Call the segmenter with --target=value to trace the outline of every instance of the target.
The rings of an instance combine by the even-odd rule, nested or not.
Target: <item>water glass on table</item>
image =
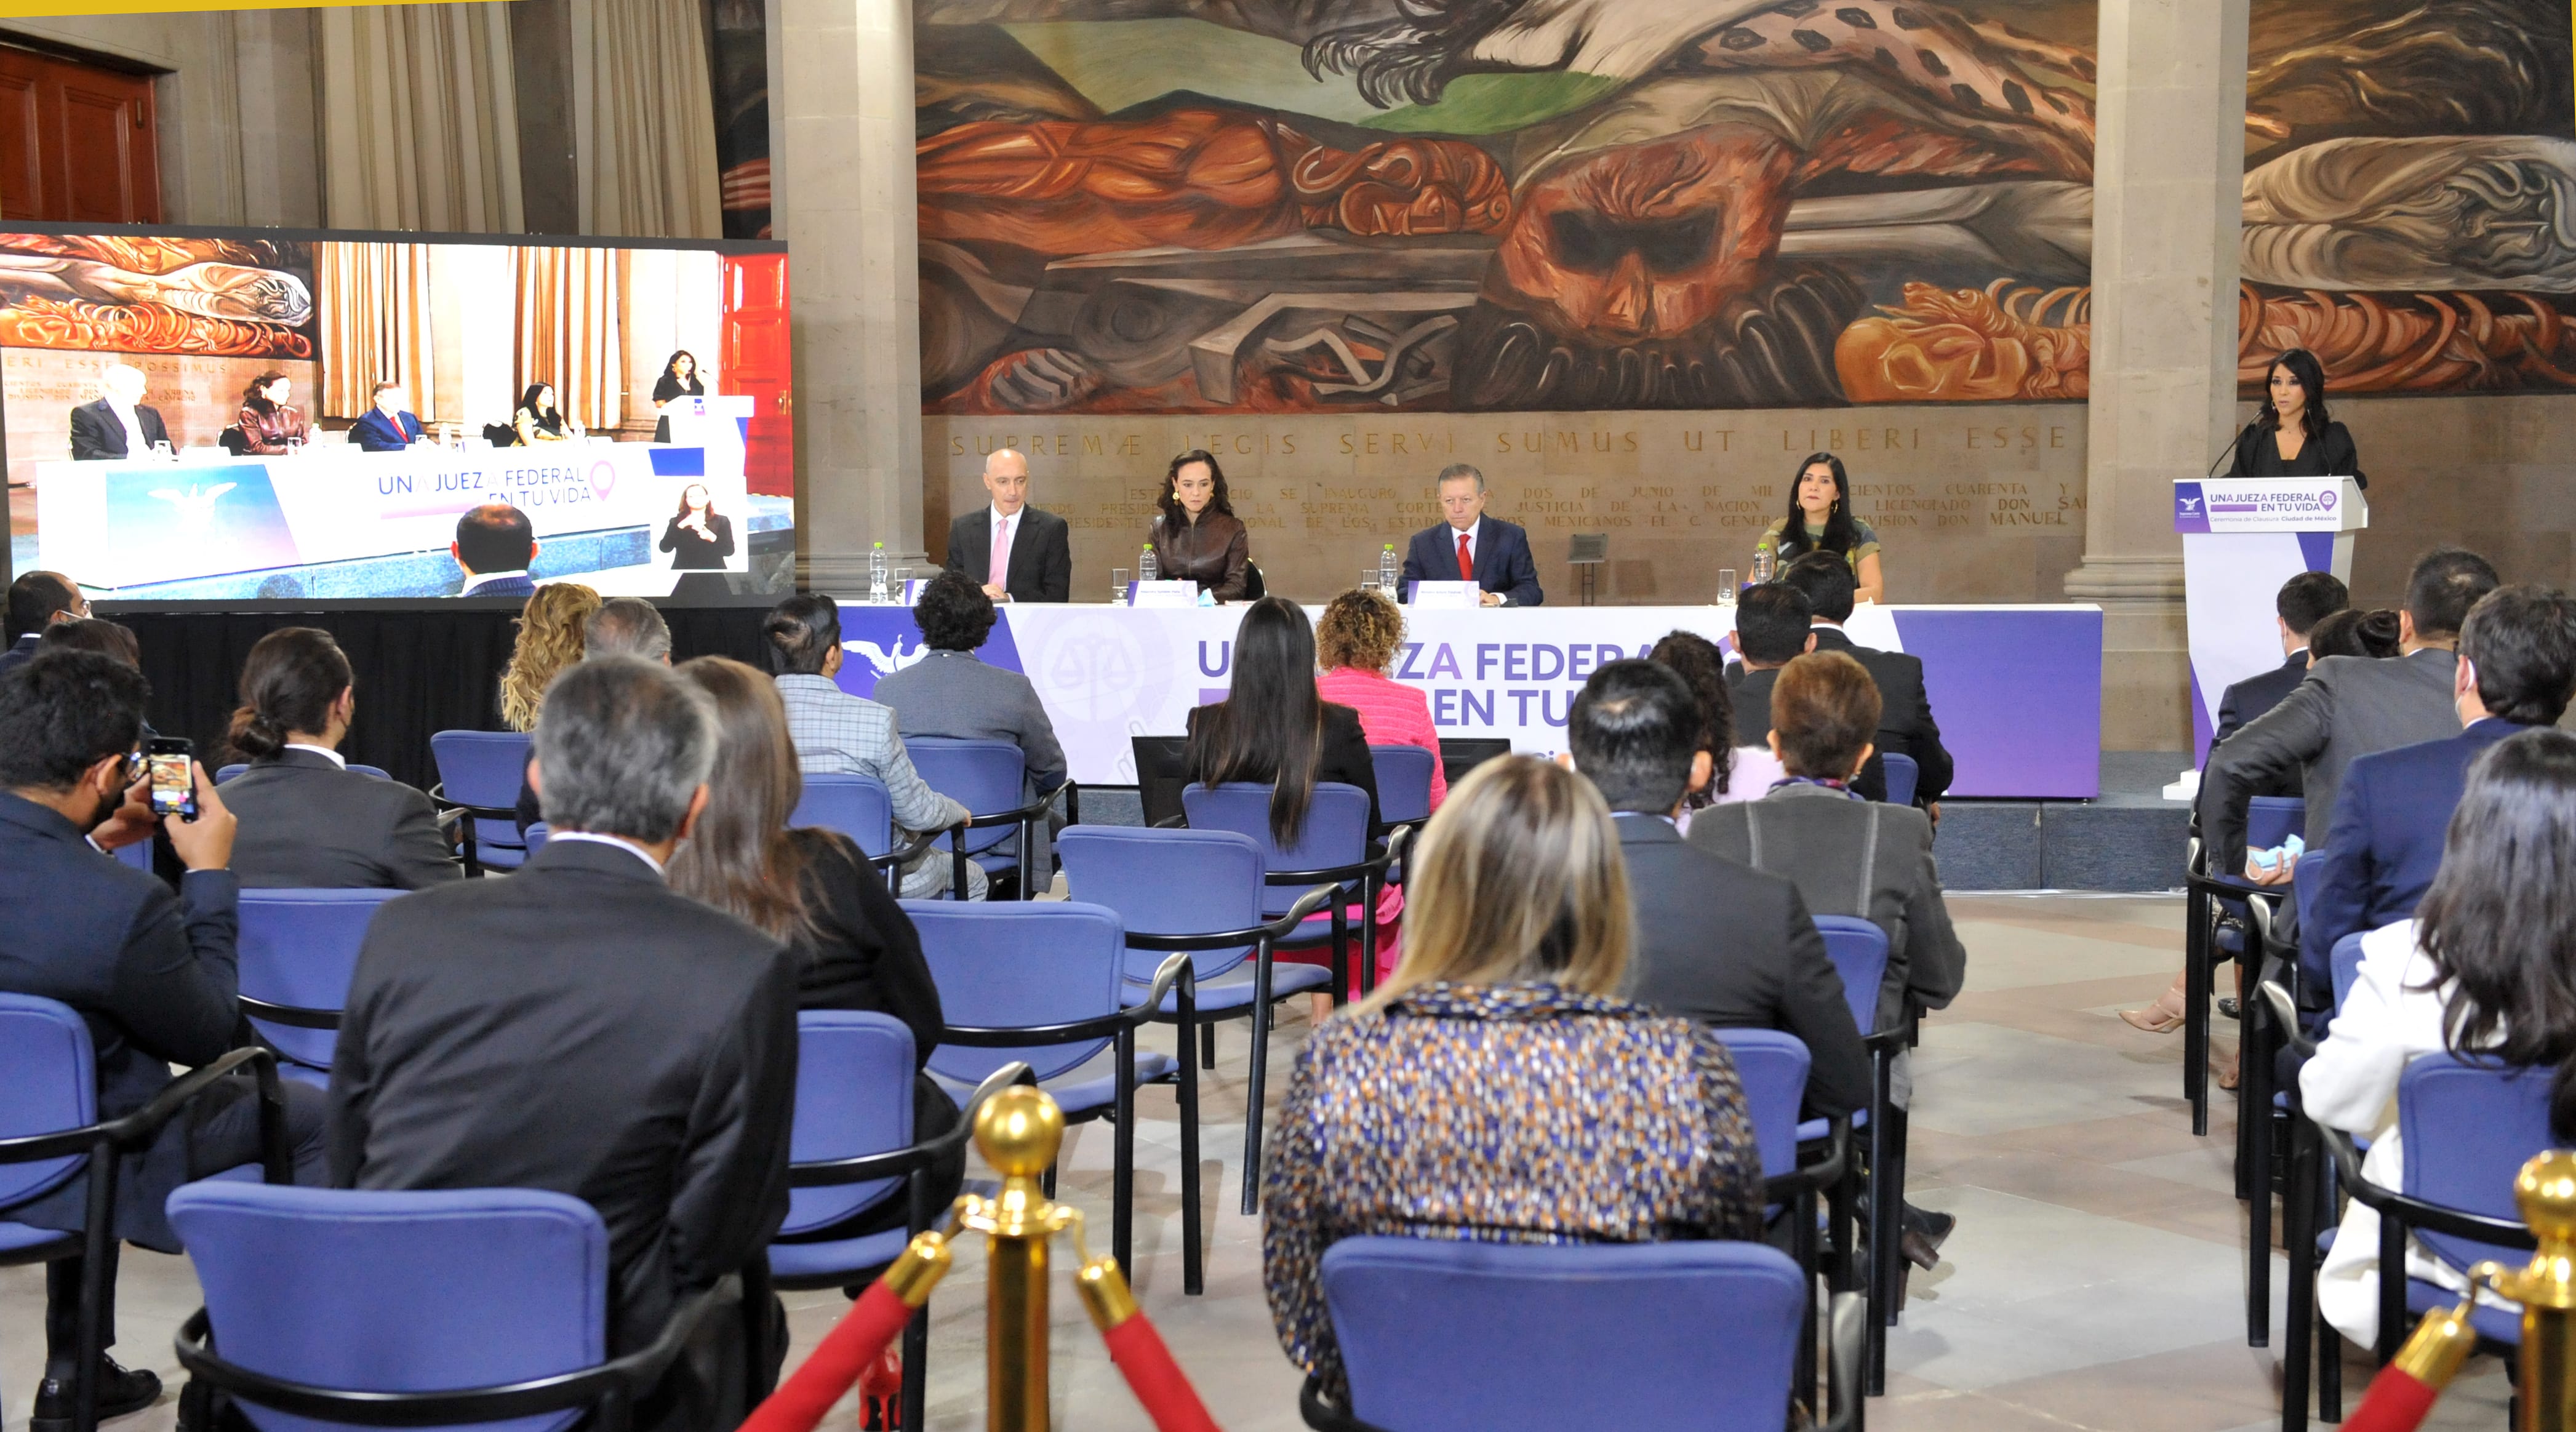
[[[1736,604],[1739,591],[1737,572],[1733,569],[1720,569],[1718,573],[1718,586],[1717,603],[1722,606],[1732,606]]]
[[[1124,605],[1128,600],[1129,568],[1113,568],[1112,591],[1110,601],[1112,605]]]

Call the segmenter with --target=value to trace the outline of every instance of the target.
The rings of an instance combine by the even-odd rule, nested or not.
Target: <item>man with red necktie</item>
[[[1412,537],[1403,569],[1403,591],[1409,594],[1415,581],[1474,581],[1480,586],[1483,606],[1538,606],[1545,602],[1524,528],[1485,515],[1487,493],[1484,475],[1472,465],[1457,462],[1442,470],[1435,482],[1445,521]]]

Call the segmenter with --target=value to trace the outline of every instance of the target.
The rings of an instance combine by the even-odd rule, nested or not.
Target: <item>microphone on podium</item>
[[[2204,473],[2204,479],[2216,477],[2218,466],[2239,450],[2246,439],[2256,434],[2262,424],[2259,417],[2247,424],[2233,440],[2225,446]]]

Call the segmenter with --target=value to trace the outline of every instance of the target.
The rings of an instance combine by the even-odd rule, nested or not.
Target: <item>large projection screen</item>
[[[535,583],[576,579],[603,592],[703,604],[761,604],[792,588],[796,534],[786,253],[784,244],[173,228],[85,228],[0,222],[0,425],[5,425],[11,571],[61,570],[98,601],[231,608],[466,600],[517,603]],[[552,389],[556,417],[521,440],[514,417],[537,384]],[[702,393],[662,381],[688,353]],[[115,403],[128,369],[141,373],[140,402]]]

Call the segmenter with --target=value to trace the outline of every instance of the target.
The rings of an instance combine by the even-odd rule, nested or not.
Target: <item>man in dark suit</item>
[[[1806,594],[1811,607],[1816,651],[1840,651],[1859,661],[1881,691],[1882,717],[1869,770],[1855,783],[1853,788],[1874,801],[1885,797],[1884,753],[1909,755],[1920,769],[1913,802],[1938,819],[1937,801],[1953,778],[1953,761],[1942,742],[1929,702],[1920,657],[1856,645],[1842,630],[1855,604],[1856,582],[1847,562],[1836,554],[1816,552],[1790,562],[1778,580]]]
[[[1568,734],[1574,768],[1593,782],[1615,814],[1635,917],[1636,939],[1624,993],[1642,1004],[1718,1027],[1778,1028],[1805,1041],[1812,1059],[1806,1102],[1811,1115],[1828,1118],[1866,1106],[1872,1087],[1869,1062],[1840,980],[1795,883],[1694,848],[1677,832],[1673,821],[1688,790],[1709,780],[1711,755],[1697,749],[1695,702],[1680,675],[1657,663],[1633,659],[1607,663],[1592,674],[1570,712]]]
[[[234,820],[200,767],[197,819],[167,823],[168,842],[186,869],[177,890],[102,853],[149,838],[156,823],[142,797],[138,749],[149,687],[134,668],[97,652],[49,652],[0,678],[0,991],[59,1000],[81,1013],[90,1027],[96,1071],[96,1115],[103,1122],[142,1110],[172,1082],[171,1064],[204,1065],[234,1048],[238,1028],[236,878],[227,870]],[[117,1236],[165,1252],[180,1251],[162,1204],[178,1184],[258,1160],[258,1101],[249,1079],[227,1079],[119,1167]],[[77,1313],[84,1260],[76,1257],[47,1265],[47,1370],[34,1400],[34,1428],[49,1432],[69,1427],[77,1361]],[[323,1103],[316,1090],[288,1084],[287,1121],[301,1183],[321,1183]],[[87,1181],[78,1176],[31,1201],[0,1211],[0,1219],[69,1232],[86,1226]],[[97,1407],[102,1418],[123,1415],[153,1403],[161,1385],[149,1370],[126,1371],[109,1359],[100,1370]],[[111,1304],[105,1342],[115,1342]]]
[[[1778,672],[1788,661],[1815,649],[1816,639],[1811,624],[1811,609],[1804,593],[1773,581],[1743,587],[1736,607],[1735,644],[1740,661],[1729,665],[1725,672],[1733,705],[1735,745],[1764,747],[1770,727],[1770,695]]]
[[[950,528],[945,570],[962,573],[979,583],[994,601],[1065,603],[1071,599],[1071,565],[1068,524],[1059,516],[1028,506],[1030,479],[1026,457],[1007,447],[990,455],[982,478],[991,500],[989,507],[957,516]]]
[[[1483,606],[1538,606],[1545,602],[1524,528],[1486,515],[1487,495],[1485,476],[1471,464],[1455,463],[1442,470],[1435,485],[1445,521],[1411,538],[1402,571],[1403,593],[1409,594],[1413,581],[1476,581]]]
[[[717,731],[706,695],[658,664],[623,656],[584,660],[556,678],[537,729],[535,777],[553,837],[509,879],[460,882],[391,901],[375,916],[359,955],[332,1071],[329,1146],[333,1182],[367,1189],[541,1188],[578,1196],[600,1212],[610,1236],[610,1352],[629,1353],[657,1337],[677,1304],[730,1274],[744,1273],[748,1295],[766,1299],[765,1244],[783,1221],[796,1062],[796,968],[786,949],[748,924],[666,889],[663,869],[705,805]],[[694,1370],[667,1381],[646,1425],[731,1426],[744,1415],[734,1388],[708,1389]],[[731,1349],[770,1306],[758,1301],[749,1319],[711,1318],[718,1365],[749,1367],[754,1391],[773,1375],[784,1346]]]
[[[2454,698],[2457,632],[2473,605],[2499,584],[2494,570],[2482,557],[2446,547],[2426,554],[2415,564],[2400,621],[2401,654],[2398,658],[2328,657],[2316,663],[2302,682],[2268,712],[2234,734],[2213,753],[2201,781],[2197,812],[2210,871],[2233,875],[2245,869],[2244,821],[2250,799],[2293,769],[2301,773],[2305,804],[2304,843],[2313,850],[2326,847],[2345,769],[2361,756],[2459,734]]]
[[[144,373],[128,364],[112,363],[103,370],[101,378],[102,398],[72,410],[70,421],[71,456],[75,460],[117,460],[143,457],[153,452],[153,444],[169,442],[167,429],[156,409],[141,404],[146,385]]]
[[[2302,572],[2287,580],[2276,595],[2276,619],[2285,656],[2282,666],[2230,684],[2222,695],[2210,750],[2249,722],[2267,713],[2303,681],[2308,670],[2307,635],[2319,621],[2349,605],[2347,586],[2328,572]],[[2297,772],[2291,772],[2257,795],[2297,797],[2302,793]]]
[[[460,597],[526,597],[536,590],[530,570],[541,547],[524,512],[504,502],[491,502],[478,505],[459,518],[450,552],[464,576]]]
[[[427,430],[421,418],[406,409],[407,396],[400,384],[381,380],[373,388],[373,408],[354,422],[350,430],[350,439],[366,452],[399,452],[413,444],[427,440]]]
[[[2447,828],[2464,790],[2468,766],[2484,751],[2522,729],[2556,724],[2576,694],[2576,599],[2535,585],[2499,587],[2474,606],[2460,631],[2452,695],[2463,729],[2459,735],[2362,756],[2345,773],[2325,849],[2331,852],[2299,932],[2303,983],[2321,1010],[2330,988],[2331,952],[2338,939],[2412,917],[2441,865]]]
[[[584,659],[610,655],[628,655],[671,666],[672,637],[665,619],[650,601],[633,597],[610,597],[587,619],[584,629]],[[541,805],[533,783],[523,774],[523,785],[515,804],[515,825],[522,838],[530,826],[542,821]],[[531,752],[529,767],[535,763]]]
[[[20,574],[9,586],[0,619],[5,621],[6,648],[0,648],[0,676],[33,658],[45,630],[56,623],[89,617],[91,609],[74,582],[60,573],[37,570]]]

